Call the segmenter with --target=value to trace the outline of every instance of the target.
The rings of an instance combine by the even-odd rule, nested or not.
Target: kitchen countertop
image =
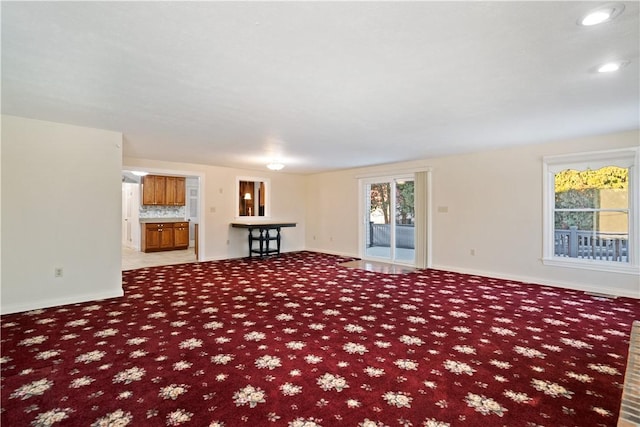
[[[140,218],[139,221],[141,223],[171,223],[184,222],[188,222],[186,219],[182,218]]]

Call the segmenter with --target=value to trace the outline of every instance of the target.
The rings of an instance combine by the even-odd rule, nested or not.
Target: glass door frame
[[[396,211],[397,205],[397,182],[401,180],[410,181],[415,181],[415,173],[401,173],[379,176],[363,178],[360,181],[360,197],[359,208],[360,224],[359,251],[362,259],[410,266],[415,266],[415,244],[414,247],[414,255],[411,261],[398,259],[397,254],[397,241],[396,237],[397,227]],[[390,240],[390,252],[388,257],[375,256],[367,253],[367,239],[370,220],[370,186],[373,184],[386,184],[390,184],[390,192],[389,196],[390,204],[389,210]],[[415,229],[414,231],[414,242],[415,240]]]

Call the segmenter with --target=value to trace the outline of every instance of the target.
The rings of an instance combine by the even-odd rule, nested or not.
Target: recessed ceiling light
[[[613,72],[617,71],[627,65],[628,65],[628,61],[618,61],[616,62],[609,62],[604,64],[599,67],[598,67],[597,71],[600,73],[606,73]]]
[[[139,171],[132,171],[132,174],[138,176],[143,177],[141,176],[146,176],[148,173],[149,172]]]
[[[621,14],[624,11],[625,7],[623,4],[617,3],[609,3],[601,6],[597,8],[592,10],[588,13],[578,20],[578,24],[584,26],[592,26],[611,21]]]

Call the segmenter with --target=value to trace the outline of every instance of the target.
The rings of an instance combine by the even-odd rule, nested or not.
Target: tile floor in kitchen
[[[137,251],[126,247],[122,247],[122,270],[129,270],[147,267],[195,262],[196,258],[194,248],[189,248],[185,250],[179,250],[156,252],[146,253]]]

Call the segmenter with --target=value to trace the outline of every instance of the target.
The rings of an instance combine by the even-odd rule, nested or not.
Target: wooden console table
[[[295,227],[297,223],[265,222],[263,223],[231,223],[232,227],[237,228],[244,228],[248,230],[249,258],[253,254],[257,254],[262,257],[272,254],[280,254],[281,238],[281,228],[288,227]],[[270,242],[276,241],[276,248],[270,247]],[[257,249],[253,248],[254,241],[257,241],[259,245]],[[259,231],[257,235],[252,232],[255,230]],[[273,233],[274,229],[276,232],[274,237]]]

